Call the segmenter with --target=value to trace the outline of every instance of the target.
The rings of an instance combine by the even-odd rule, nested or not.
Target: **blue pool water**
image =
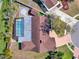
[[[23,37],[24,35],[24,23],[23,19],[17,19],[16,22],[16,36]]]

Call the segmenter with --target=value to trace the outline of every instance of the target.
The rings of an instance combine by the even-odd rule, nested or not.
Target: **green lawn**
[[[3,53],[4,48],[5,50],[6,42],[4,42],[4,38],[3,34],[5,31],[5,24],[3,20],[2,22],[2,17],[3,19],[1,9],[0,11],[0,54],[4,54]]]
[[[4,49],[5,49],[6,45],[6,41],[4,41],[4,37],[5,39],[8,34],[5,36],[6,32],[10,29],[7,29],[7,24],[4,22],[7,22],[7,18],[6,20],[5,16],[9,11],[10,13],[10,8],[11,10],[10,5],[10,0],[2,0],[2,5],[0,11],[0,54],[2,54]],[[6,40],[8,40],[7,38]]]
[[[68,49],[69,48],[65,45],[62,46],[57,48],[57,50],[63,52],[64,54],[63,58],[61,59],[72,59],[73,53]]]
[[[0,54],[3,54],[3,50],[4,50],[6,46],[6,42],[3,41],[5,40],[0,40]]]
[[[4,36],[0,33],[0,55],[2,53],[5,48],[6,44],[6,42],[4,42]],[[3,22],[0,22],[1,27],[0,32],[2,32],[6,31],[3,29],[5,29],[3,25]],[[3,26],[3,27],[2,28],[2,26]]]
[[[48,53],[41,53],[31,52],[27,52],[26,55],[29,59],[33,59],[31,58],[36,59],[45,59],[46,56],[47,58]]]
[[[22,58],[23,57],[29,59],[45,59],[48,55],[48,53],[43,53],[45,52],[39,53],[32,51],[15,51],[14,50],[12,59],[20,58],[19,57],[20,54]],[[16,55],[16,56],[15,57],[15,55]]]
[[[55,28],[53,29],[59,37],[64,36],[64,31],[66,28],[66,23],[62,22],[58,16],[54,21],[53,19],[53,23],[52,28]]]
[[[4,40],[4,36],[6,28],[5,25],[5,21],[2,9],[0,9],[0,54],[1,54],[5,53],[2,51],[4,50],[6,46],[6,42]]]

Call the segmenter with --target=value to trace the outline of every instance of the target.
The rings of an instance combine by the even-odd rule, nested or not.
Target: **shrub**
[[[11,59],[12,58],[12,54],[13,54],[11,50],[9,49],[5,49],[4,54],[6,59]]]
[[[64,54],[63,52],[57,51],[49,51],[48,53],[49,55],[44,59],[53,59],[51,58],[56,59],[62,59],[62,58]]]

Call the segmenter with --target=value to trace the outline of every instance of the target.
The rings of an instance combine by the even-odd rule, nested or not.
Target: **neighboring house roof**
[[[44,0],[44,1],[48,8],[50,8],[54,6],[57,2],[56,0]]]
[[[69,9],[68,0],[63,0],[62,2],[63,8],[64,10],[68,10]]]

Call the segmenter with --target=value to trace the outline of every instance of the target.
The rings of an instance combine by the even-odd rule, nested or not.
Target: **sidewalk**
[[[79,48],[75,47],[74,52],[74,56],[77,58],[79,58]]]

